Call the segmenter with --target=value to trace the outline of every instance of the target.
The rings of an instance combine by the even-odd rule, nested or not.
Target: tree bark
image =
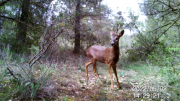
[[[28,23],[28,17],[30,2],[30,0],[23,0],[22,7],[22,11],[20,19],[20,22],[18,24],[18,33],[17,31],[16,36],[17,43],[16,46],[17,44],[16,48],[15,46],[16,52],[21,52],[23,46],[24,48],[26,39],[27,31],[27,25],[25,25]],[[25,24],[23,23],[27,23]]]
[[[75,40],[74,51],[72,52],[77,53],[81,52],[80,51],[80,18],[81,20],[80,15],[81,15],[80,6],[80,2],[81,4],[80,0],[77,0],[76,10],[75,21]]]

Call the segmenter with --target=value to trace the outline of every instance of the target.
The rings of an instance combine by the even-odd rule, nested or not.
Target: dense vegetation
[[[177,0],[144,0],[143,3],[139,4],[141,11],[147,18],[145,22],[141,22],[137,19],[140,17],[131,10],[127,11],[129,15],[128,20],[123,16],[121,10],[116,14],[112,20],[111,10],[107,5],[103,5],[101,0],[25,0],[1,0],[0,3],[0,84],[0,100],[40,100],[78,100],[143,100],[173,100],[177,101],[180,100],[180,17],[180,2]],[[98,64],[98,70],[104,84],[100,85],[99,81],[95,77],[92,71],[90,71],[90,84],[86,85],[85,69],[84,64],[87,60],[84,54],[86,49],[93,44],[98,44],[110,47],[110,37],[109,33],[111,28],[115,29],[123,29],[131,31],[132,35],[125,34],[120,40],[120,60],[117,65],[118,75],[121,85],[123,89],[119,90],[115,86],[115,90],[110,91],[110,81],[106,66],[102,64]]]

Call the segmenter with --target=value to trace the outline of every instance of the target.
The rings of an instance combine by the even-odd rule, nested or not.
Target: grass
[[[49,64],[37,64],[32,67],[33,68],[28,68],[28,64],[24,62],[21,61],[26,59],[22,58],[20,58],[17,60],[12,57],[16,55],[16,54],[11,53],[8,48],[1,51],[2,56],[0,58],[0,75],[2,75],[0,78],[0,91],[2,91],[0,94],[0,100],[4,101],[5,100],[15,99],[20,100],[30,99],[32,100],[35,98],[39,98],[41,97],[43,92],[42,92],[41,88],[45,86],[50,79],[51,81],[52,74],[56,72],[57,70],[56,65],[54,64],[50,66]],[[9,68],[12,73],[11,75],[8,70]]]
[[[173,100],[178,101],[180,98],[178,95],[180,94],[179,88],[180,86],[180,81],[178,72],[180,68],[178,68],[179,66],[177,65],[173,67],[169,67],[165,66],[164,67],[151,64],[151,65],[147,62],[140,61],[132,63],[129,65],[125,65],[121,74],[124,74],[124,77],[127,73],[127,71],[131,71],[136,72],[133,76],[129,74],[128,79],[125,81],[131,83],[138,93],[138,94],[142,95],[140,97],[136,95],[136,99],[140,100],[144,97],[145,97],[144,99],[158,100],[162,99],[167,100]],[[175,73],[173,68],[177,68],[174,70],[176,71]],[[136,91],[135,93],[137,93]],[[148,94],[150,95],[147,95]]]
[[[115,89],[110,91],[110,84],[111,86],[110,77],[107,68],[106,64],[97,63],[97,68],[100,79],[104,82],[101,84],[94,74],[92,66],[89,67],[89,83],[87,86],[86,72],[84,64],[89,60],[85,57],[71,54],[71,56],[68,54],[62,54],[64,55],[60,61],[61,62],[50,64],[46,62],[42,64],[38,63],[33,66],[30,73],[28,71],[26,67],[28,65],[25,63],[15,61],[17,60],[12,60],[11,52],[6,52],[7,60],[1,59],[0,61],[1,67],[0,74],[2,75],[0,78],[0,85],[1,85],[0,89],[1,91],[0,96],[1,100],[21,99],[42,100],[50,100],[57,101],[61,100],[65,101],[94,100],[99,100],[103,101],[110,100],[153,100],[155,101],[164,99],[165,100],[171,100],[174,98],[178,100],[179,89],[179,73],[178,75],[179,68],[178,66],[174,67],[176,72],[174,74],[174,69],[170,67],[161,67],[153,65],[147,61],[140,61],[132,63],[125,62],[123,59],[117,64],[117,71],[120,83],[123,89],[120,90],[117,88],[115,76],[114,79],[114,83]],[[23,78],[20,83],[14,79],[11,75],[8,74],[7,67],[9,67],[13,70],[15,74],[20,74]],[[36,82],[31,81],[28,76],[29,76]],[[27,60],[25,59],[19,59],[22,60]]]

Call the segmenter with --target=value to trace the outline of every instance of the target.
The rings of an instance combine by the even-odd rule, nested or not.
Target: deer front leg
[[[101,84],[103,84],[99,77],[99,76],[97,72],[96,64],[96,60],[93,60],[93,70],[95,75],[99,80]]]
[[[90,61],[86,63],[85,64],[86,70],[87,82],[88,85],[89,76],[88,78],[88,66],[93,63]]]
[[[116,68],[116,65],[111,66],[113,67],[113,70],[115,74],[117,82],[117,84],[120,90],[121,88],[121,87],[118,80]]]
[[[112,91],[114,87],[113,82],[113,77],[111,69],[111,65],[109,64],[107,64],[109,73],[110,74],[111,82],[111,89]]]

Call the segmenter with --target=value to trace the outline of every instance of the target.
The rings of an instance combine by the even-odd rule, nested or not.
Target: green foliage
[[[176,100],[178,101],[180,98],[179,96],[180,92],[180,88],[179,90],[180,84],[180,77],[179,79],[180,68],[177,66],[173,67],[162,67],[159,72],[160,72],[160,73],[164,79],[164,81],[165,79],[168,85],[166,94],[167,93],[169,96],[170,94],[170,99]]]
[[[179,76],[180,70],[179,66],[177,65],[173,67],[167,66],[159,66],[151,64],[150,61],[142,62],[144,61],[140,61],[136,62],[129,64],[125,66],[124,70],[120,71],[124,74],[125,77],[127,75],[131,77],[128,77],[127,82],[135,82],[141,87],[149,87],[151,88],[157,86],[157,85],[165,89],[164,90],[157,93],[159,93],[161,97],[159,98],[157,98],[157,100],[159,99],[170,100],[177,101],[180,99],[179,97],[180,91],[179,86],[180,88],[180,80]],[[132,74],[130,75],[127,74],[127,70],[130,71],[132,71]],[[152,93],[149,91],[145,93]],[[140,90],[140,88],[137,88],[137,90]],[[140,93],[144,93],[142,92],[140,91]]]
[[[179,75],[180,71],[179,65],[180,57],[180,48],[178,47],[174,47],[170,46],[165,48],[163,44],[159,44],[157,47],[156,45],[155,52],[151,52],[151,53],[148,57],[148,58],[153,65],[157,65],[160,66],[161,70],[160,68],[160,73],[164,79],[165,79],[168,84],[168,86],[167,93],[172,96],[170,96],[170,99],[180,99],[178,95],[180,94],[180,89],[179,91],[180,83]]]
[[[0,51],[2,55],[1,54],[0,61],[0,75],[3,75],[1,76],[0,77],[0,84],[2,92],[0,94],[0,100],[4,100],[17,99],[21,100],[22,99],[32,99],[37,98],[37,92],[41,92],[39,88],[43,87],[50,78],[53,72],[55,72],[56,71],[51,68],[50,70],[49,67],[47,65],[39,64],[31,68],[28,68],[28,64],[24,63],[20,63],[20,61],[19,60],[24,60],[23,57],[22,58],[17,61],[11,57],[16,54],[11,52],[9,48],[3,48],[5,49]],[[57,67],[54,65],[52,65],[52,67]],[[10,71],[8,70],[9,68],[10,70]],[[12,73],[9,72],[11,71]]]
[[[137,59],[141,59],[145,60],[147,56],[150,58],[154,58],[156,62],[156,55],[157,57],[159,61],[161,57],[161,56],[165,55],[162,59],[164,62],[166,59],[166,63],[168,60],[169,62],[173,60],[172,55],[170,51],[169,50],[170,48],[179,47],[179,27],[177,26],[180,20],[180,16],[179,15],[177,6],[178,6],[177,0],[173,1],[164,0],[164,1],[145,0],[143,4],[140,4],[141,10],[146,14],[148,18],[146,21],[144,28],[141,29],[143,30],[139,30],[137,35],[136,36],[136,40],[133,46],[133,48],[134,54],[131,50],[130,57],[132,58],[136,57]],[[134,14],[130,13],[130,19],[131,19],[136,22],[136,17],[131,17]],[[137,25],[138,24],[134,24],[136,29],[139,29],[140,27],[135,25]],[[155,54],[160,54],[159,57]],[[136,48],[140,48],[141,46],[141,49],[140,50]],[[170,55],[169,56],[165,54],[167,53]],[[140,55],[139,57],[137,56]]]
[[[137,37],[139,41],[136,41],[135,47],[132,49],[127,50],[128,55],[130,60],[133,61],[140,61],[138,60],[146,61],[150,67],[156,68],[157,71],[149,71],[148,69],[144,69],[144,67],[140,66],[134,66],[130,67],[133,68],[136,70],[140,71],[144,71],[145,74],[150,75],[149,73],[154,72],[153,75],[155,75],[162,78],[160,79],[165,82],[167,84],[166,88],[167,88],[165,92],[164,92],[169,98],[167,99],[172,99],[176,100],[180,99],[179,96],[180,92],[179,87],[180,86],[179,83],[180,81],[179,76],[180,70],[179,66],[180,56],[180,46],[178,42],[177,44],[179,37],[179,33],[174,33],[173,30],[175,29],[172,29],[167,32],[169,32],[168,35],[162,36],[157,43],[155,43],[150,47],[152,48],[144,48],[147,46],[152,44],[147,44],[149,39],[149,43],[153,42],[151,38],[147,36],[152,36],[149,34],[140,35],[143,37]],[[146,41],[142,40],[144,39],[148,39]],[[146,65],[145,68],[147,67]]]
[[[4,19],[2,22],[3,28],[1,30],[2,32],[0,34],[0,43],[1,41],[0,45],[0,49],[3,49],[3,47],[9,45],[11,49],[12,47],[15,43],[16,42],[15,35],[16,31],[15,30],[16,23],[15,22]]]
[[[165,45],[163,44],[158,44],[154,50],[154,52],[150,52],[152,53],[147,57],[150,59],[151,63],[155,64],[153,65],[166,66],[174,66],[178,65],[179,61],[178,63],[180,56],[180,48],[178,47],[165,47]]]
[[[6,2],[3,6],[2,4],[0,8],[1,9],[0,14],[1,12],[0,23],[1,30],[0,33],[0,49],[3,49],[3,46],[5,46],[9,45],[11,51],[19,52],[20,53],[25,52],[30,52],[31,45],[35,46],[39,45],[40,39],[44,30],[45,25],[43,21],[47,19],[44,19],[48,16],[44,15],[47,13],[48,9],[48,7],[52,1],[51,0],[47,0],[44,2],[38,1],[36,0],[31,2],[27,10],[28,14],[27,17],[29,18],[24,17],[23,19],[27,21],[23,22],[25,21],[22,21],[22,16],[23,16],[22,12],[23,6],[21,5],[25,2],[17,0],[12,0],[14,1],[10,1]],[[28,33],[24,35],[19,35],[20,33],[18,32],[25,30],[24,34],[25,33]],[[21,43],[19,39],[21,39],[26,40],[22,42]],[[27,26],[27,30],[24,29],[23,26]],[[19,28],[20,23],[22,26]],[[18,44],[21,44],[19,47]],[[23,34],[22,32],[21,34]]]

